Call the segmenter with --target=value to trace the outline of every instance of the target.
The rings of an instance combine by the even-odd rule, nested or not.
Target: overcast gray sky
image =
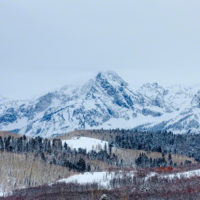
[[[1,71],[0,86],[0,94],[7,97],[18,98],[29,98],[70,83],[84,81],[95,74],[99,71],[114,70],[132,85],[142,84],[144,82],[158,82],[165,85],[176,83],[185,84],[194,84],[200,82],[200,0],[28,0],[0,0],[0,67]]]

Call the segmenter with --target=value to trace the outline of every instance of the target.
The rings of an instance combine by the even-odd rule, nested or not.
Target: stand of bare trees
[[[68,169],[63,167],[52,164],[51,165],[41,161],[37,160],[35,160],[33,155],[31,154],[19,154],[4,152],[0,152],[0,185],[2,192],[6,193],[18,188],[30,187],[37,186],[45,184],[49,184],[55,182],[55,180],[68,177],[73,174],[73,172],[68,170]]]

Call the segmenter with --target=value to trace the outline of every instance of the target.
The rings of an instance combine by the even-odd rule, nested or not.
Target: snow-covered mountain
[[[0,130],[7,130],[16,132],[21,134],[25,134],[33,136],[41,136],[48,137],[66,133],[78,129],[119,128],[136,128],[142,130],[169,130],[175,133],[200,133],[200,87],[188,88],[176,86],[165,88],[156,83],[148,83],[137,88],[131,89],[128,84],[114,72],[108,72],[104,73],[99,73],[92,79],[83,85],[78,87],[72,86],[64,87],[59,90],[54,91],[44,95],[37,99],[30,101],[16,101],[0,97]]]

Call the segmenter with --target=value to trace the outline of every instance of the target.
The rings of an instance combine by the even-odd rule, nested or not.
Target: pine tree
[[[104,151],[107,152],[107,144],[105,143],[104,147]]]
[[[77,164],[78,168],[79,171],[84,172],[86,169],[86,164],[84,159],[80,158]]]
[[[46,159],[45,156],[43,152],[41,152],[41,157],[42,161],[44,161],[45,163]]]
[[[173,160],[172,159],[171,153],[169,153],[168,158],[169,161]]]
[[[110,157],[112,153],[112,149],[113,145],[111,144],[109,144],[109,153]]]
[[[0,137],[0,151],[3,151],[4,149],[4,145],[1,135]]]
[[[66,141],[64,144],[64,149],[67,150],[68,148]]]

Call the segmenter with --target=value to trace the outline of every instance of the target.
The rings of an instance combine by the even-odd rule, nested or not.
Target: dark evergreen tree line
[[[109,151],[103,150],[97,151],[99,152],[93,150],[87,153],[85,149],[78,148],[80,149],[71,149],[65,142],[63,146],[61,139],[53,139],[52,141],[47,139],[43,139],[42,137],[30,138],[30,139],[25,136],[19,138],[15,138],[10,136],[6,138],[2,138],[0,135],[0,151],[3,151],[17,153],[33,153],[35,156],[35,158],[39,158],[45,162],[62,166],[69,168],[71,170],[80,171],[78,172],[90,171],[92,166],[91,167],[90,161],[95,160],[103,161],[109,164],[114,165],[118,165],[118,159],[116,155],[111,153],[112,151],[110,146]]]
[[[137,159],[135,160],[135,164],[139,167],[154,167],[152,168],[157,167],[167,167],[168,165],[168,164],[165,158],[164,157],[156,158],[152,159],[151,156],[149,159],[145,153],[141,153]],[[171,166],[173,165],[172,163]]]
[[[115,137],[111,139],[115,146],[118,147],[128,149],[132,149],[150,151],[164,153],[169,153],[183,155],[190,157],[193,157],[196,161],[200,161],[200,134],[193,135],[179,134],[174,134],[170,132],[142,132],[126,130],[117,130],[119,131],[115,133]]]

